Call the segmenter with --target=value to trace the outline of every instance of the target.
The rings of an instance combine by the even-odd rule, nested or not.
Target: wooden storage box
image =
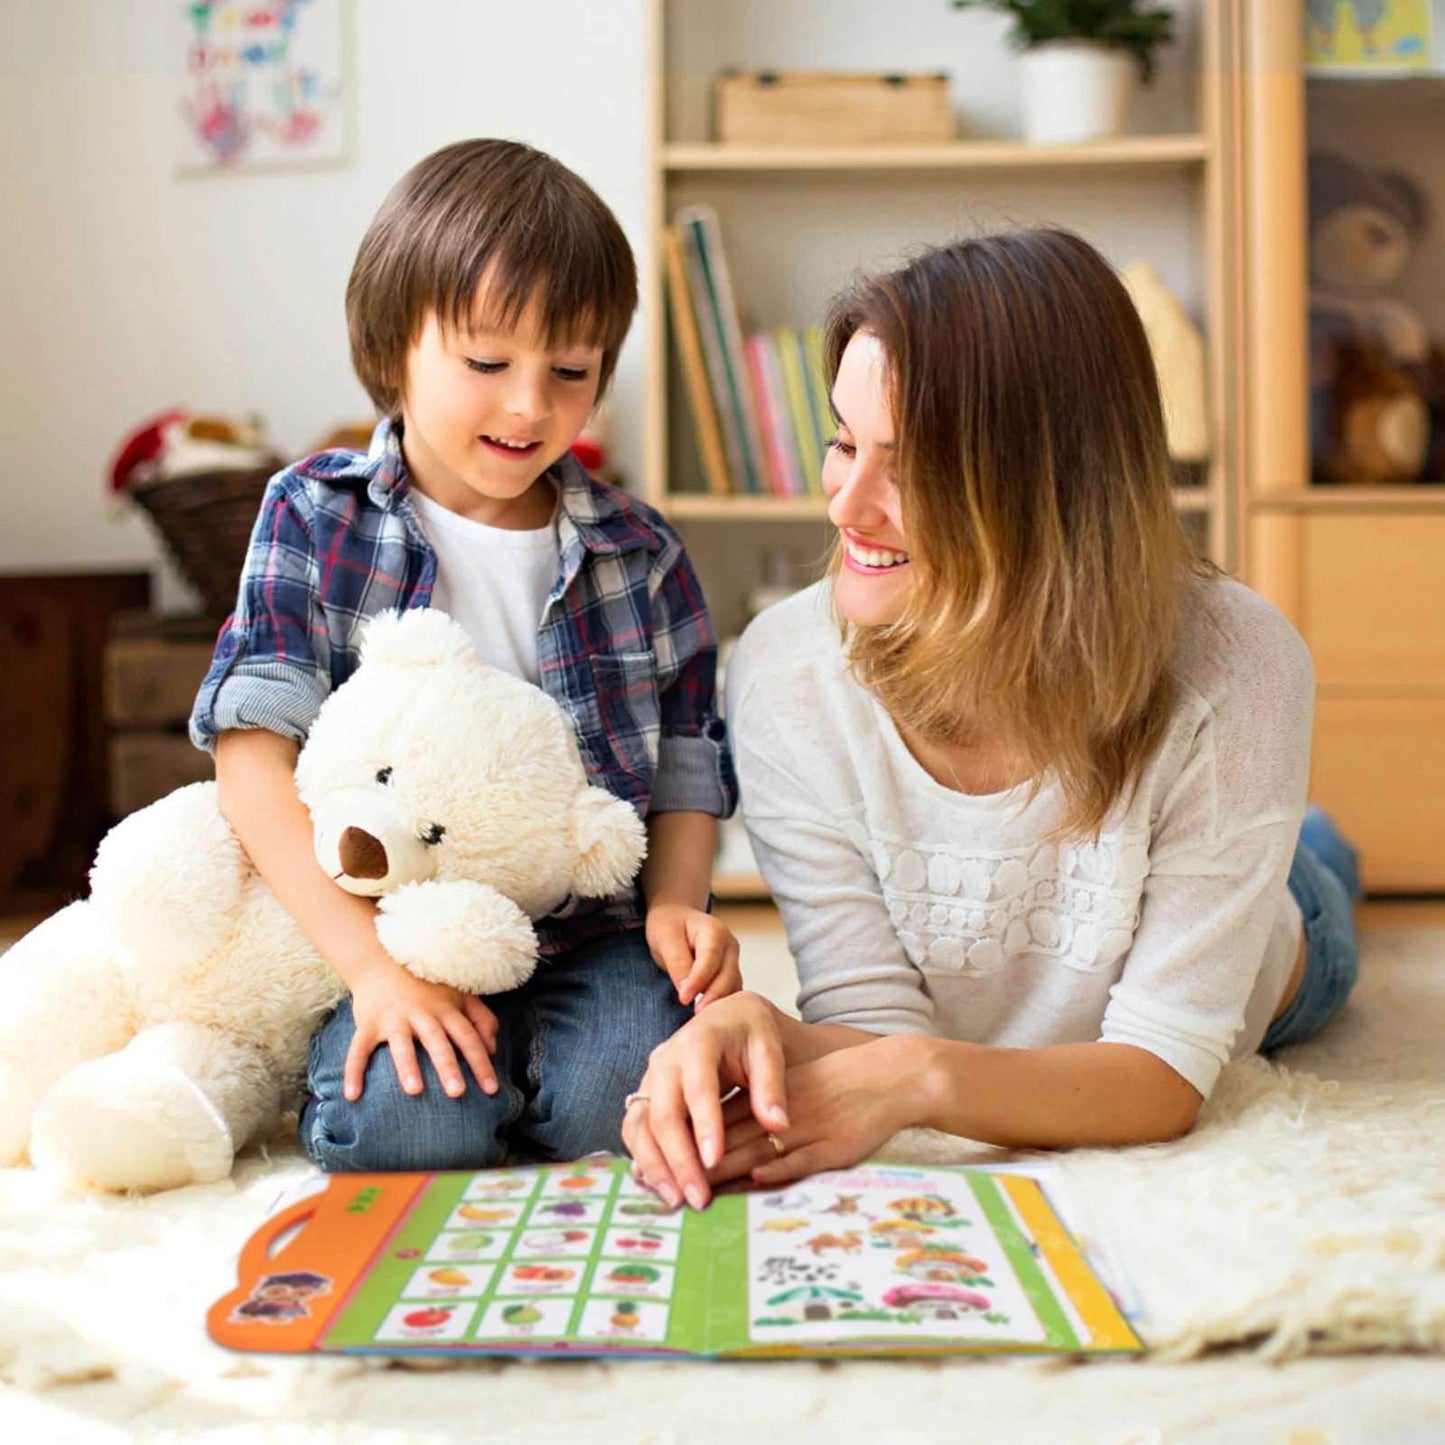
[[[715,83],[715,129],[719,142],[742,145],[823,146],[898,145],[948,142],[955,135],[946,75],[837,72],[723,73]]]
[[[218,622],[215,618],[167,618],[133,612],[116,618],[104,652],[104,713],[109,732],[109,804],[115,817],[122,817],[191,782],[209,779],[215,774],[211,758],[191,745],[185,729],[198,688],[209,666]]]

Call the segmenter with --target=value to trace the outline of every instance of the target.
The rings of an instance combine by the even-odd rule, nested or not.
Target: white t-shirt
[[[1172,668],[1180,687],[1170,727],[1130,801],[1116,809],[1096,842],[1044,841],[1064,809],[1058,781],[1049,778],[1030,803],[1027,784],[992,795],[966,795],[938,784],[916,761],[881,704],[850,675],[825,581],[766,611],[747,629],[727,668],[727,705],[745,819],[758,864],[779,906],[799,971],[802,1016],[879,1033],[914,1032],[1017,1048],[1097,1039],[1130,1043],[1158,1055],[1206,1096],[1226,1059],[1256,1050],[1285,990],[1298,949],[1303,920],[1286,884],[1306,800],[1314,674],[1307,647],[1278,610],[1239,583],[1221,579],[1192,583]]]
[[[462,517],[412,488],[408,496],[438,561],[431,605],[461,623],[472,639],[481,661],[537,684],[539,680],[537,637],[545,606],[559,571],[560,551],[555,522],[539,530],[507,530]]]

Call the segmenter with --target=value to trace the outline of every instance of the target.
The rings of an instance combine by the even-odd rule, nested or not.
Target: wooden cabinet
[[[1445,96],[1440,57],[1410,78],[1310,78],[1305,69],[1302,5],[1271,0],[1234,0],[1238,43],[1239,224],[1233,239],[1240,277],[1242,352],[1235,382],[1241,397],[1239,548],[1245,577],[1286,612],[1312,647],[1318,684],[1311,791],[1361,847],[1365,885],[1376,892],[1445,892],[1445,561],[1445,475],[1392,486],[1311,481],[1309,326],[1311,302],[1308,153],[1324,148],[1375,169],[1404,170],[1435,204],[1436,220],[1423,234],[1399,289],[1438,344],[1445,328]],[[1437,4],[1435,26],[1445,29],[1445,14]]]
[[[1205,333],[1210,400],[1210,457],[1174,494],[1185,525],[1203,550],[1230,566],[1238,399],[1230,363],[1237,347],[1231,252],[1235,158],[1229,28],[1234,0],[1176,0],[1178,41],[1160,51],[1158,80],[1137,98],[1128,135],[1080,144],[1041,146],[1023,142],[1015,64],[1002,17],[956,12],[943,0],[897,7],[870,0],[651,0],[647,231],[651,242],[644,275],[646,465],[639,490],[683,529],[721,633],[736,633],[747,619],[747,600],[780,556],[798,584],[812,580],[831,543],[822,496],[709,495],[669,326],[659,237],[680,208],[703,203],[716,208],[745,329],[805,328],[822,320],[828,300],[861,270],[890,269],[925,244],[1012,226],[1059,225],[1078,231],[1120,267],[1150,262]],[[925,144],[728,144],[708,121],[714,80],[730,67],[742,71],[949,72],[952,103],[959,109],[956,138]],[[717,887],[737,896],[758,890],[756,877],[719,878]]]

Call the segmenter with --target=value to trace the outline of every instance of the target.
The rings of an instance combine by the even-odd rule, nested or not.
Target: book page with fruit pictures
[[[238,1287],[214,1305],[207,1320],[213,1339],[236,1350],[424,1353],[712,1356],[1134,1351],[1143,1347],[1032,1178],[973,1169],[874,1164],[818,1175],[781,1190],[722,1194],[704,1212],[670,1211],[632,1178],[627,1161],[601,1155],[574,1163],[443,1174],[342,1175],[271,1219],[249,1240],[238,1261]]]

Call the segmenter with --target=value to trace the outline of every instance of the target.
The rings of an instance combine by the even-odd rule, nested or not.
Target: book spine
[[[707,375],[714,402],[733,492],[751,490],[734,394],[735,387],[730,377],[712,289],[700,249],[697,231],[692,225],[680,224],[678,228],[682,246],[688,285],[698,326]]]
[[[742,333],[716,211],[712,206],[693,206],[679,212],[679,223],[692,233],[697,248],[719,336],[726,381],[738,429],[747,491],[758,493],[768,491],[762,460],[762,449],[755,408],[744,359]]]
[[[698,319],[689,290],[682,239],[676,228],[668,227],[663,232],[663,247],[674,336],[677,346],[700,452],[708,491],[714,495],[729,495],[733,489],[716,403],[710,386]]]
[[[805,472],[798,449],[796,432],[782,372],[776,336],[765,333],[764,359],[768,382],[779,419],[779,431],[780,443],[786,466],[787,496],[799,496],[805,493]]]
[[[822,327],[812,326],[807,329],[804,340],[805,361],[810,405],[821,457],[826,459],[830,442],[836,431],[831,408],[831,401],[824,358]],[[822,494],[821,471],[810,479],[812,489]]]
[[[784,387],[788,397],[789,412],[794,432],[803,484],[807,490],[816,490],[821,466],[821,457],[813,424],[811,408],[806,392],[806,383],[797,333],[790,328],[780,328],[774,335]]]
[[[782,435],[787,423],[785,414],[779,409],[777,397],[772,393],[767,372],[767,337],[755,334],[746,338],[744,344],[747,368],[755,399],[760,433],[767,466],[769,488],[774,495],[787,496],[787,466],[782,447]]]

